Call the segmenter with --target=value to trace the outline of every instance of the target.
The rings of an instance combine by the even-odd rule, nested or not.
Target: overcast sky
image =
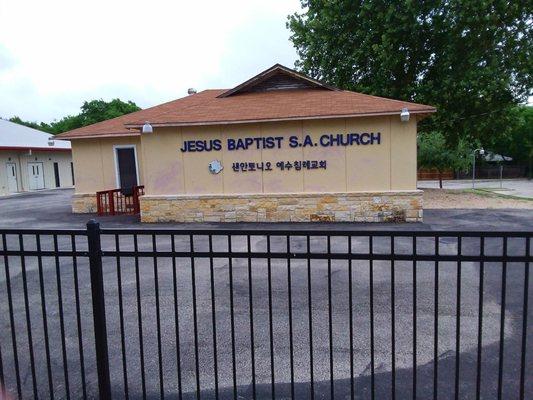
[[[292,68],[297,54],[288,39],[290,34],[285,26],[287,15],[300,10],[299,0],[236,0],[214,1],[144,0],[0,0],[0,116],[6,118],[16,115],[23,119],[48,122],[70,114],[77,114],[84,100],[117,98],[134,101],[143,108],[185,96],[187,89],[230,88],[278,62]]]

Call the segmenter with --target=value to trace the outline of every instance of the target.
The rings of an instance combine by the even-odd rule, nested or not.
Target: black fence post
[[[100,235],[100,225],[94,220],[90,220],[87,224],[88,246],[90,267],[91,287],[95,339],[96,359],[98,377],[99,395],[100,399],[111,399],[111,394],[107,336],[105,310],[104,287],[103,283],[102,262]]]

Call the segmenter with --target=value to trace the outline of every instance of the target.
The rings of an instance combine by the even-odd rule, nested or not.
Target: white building
[[[50,140],[51,134],[0,119],[0,196],[25,191],[65,187],[72,187],[74,183],[71,149],[70,143],[56,140]]]

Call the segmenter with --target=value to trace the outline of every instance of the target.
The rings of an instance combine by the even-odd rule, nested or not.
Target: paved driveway
[[[173,259],[158,258],[156,269],[152,258],[140,259],[139,298],[134,258],[124,257],[120,262],[125,348],[121,342],[120,309],[117,266],[115,258],[104,258],[104,273],[112,384],[115,398],[124,398],[122,354],[126,354],[126,369],[130,398],[138,398],[142,395],[139,344],[138,301],[141,305],[147,397],[159,398],[157,306],[154,285],[157,270],[163,381],[167,397],[176,398],[178,368],[174,308]],[[52,258],[43,258],[43,280],[49,330],[54,391],[59,399],[65,396],[59,302],[57,295],[58,269],[62,288],[66,355],[69,368],[69,384],[72,398],[82,397],[74,281],[74,263],[69,256],[56,261]],[[392,230],[397,229],[531,230],[531,210],[472,211],[468,210],[425,210],[425,224],[227,224],[241,229],[267,226],[294,227],[316,231],[344,228]],[[61,190],[25,195],[0,200],[0,228],[82,228],[90,216],[70,214],[70,191]],[[350,385],[348,262],[331,261],[333,358],[335,398],[348,398]],[[434,263],[418,262],[417,267],[417,357],[418,397],[427,399],[433,393],[434,311]],[[411,397],[413,368],[412,361],[412,331],[413,266],[411,262],[396,262],[395,308],[396,314],[396,386],[398,398]],[[390,398],[391,378],[391,263],[375,261],[373,266],[374,288],[376,395],[379,399]],[[455,351],[456,263],[439,264],[439,328],[438,333],[439,399],[453,398]],[[352,262],[354,349],[354,373],[357,398],[370,398],[370,377],[369,262],[362,260]],[[308,279],[306,262],[294,260],[291,264],[292,320],[294,348],[294,373],[297,398],[310,398],[310,373]],[[328,262],[317,260],[311,264],[314,375],[316,398],[329,398]],[[501,286],[501,264],[487,263],[485,267],[483,314],[482,392],[485,398],[495,398],[498,364]],[[479,264],[464,262],[461,266],[462,275],[461,320],[461,398],[472,398],[475,389],[478,307]],[[287,260],[273,260],[272,265],[274,371],[278,398],[289,398],[290,366]],[[251,398],[250,308],[248,264],[246,259],[232,259],[238,398]],[[259,398],[270,398],[271,363],[269,342],[268,272],[265,259],[251,261],[255,350],[255,368]],[[524,275],[524,265],[509,265],[506,294],[504,399],[517,398]],[[218,375],[222,398],[232,398],[232,367],[229,259],[213,259]],[[211,275],[209,259],[197,258],[194,266],[197,301],[199,364],[202,398],[214,398]],[[195,385],[194,322],[193,317],[191,259],[176,259],[177,287],[182,387],[186,398],[192,398]],[[33,337],[32,341],[37,363],[37,385],[42,397],[47,397],[48,379],[46,370],[38,260],[34,257],[25,257]],[[24,395],[31,398],[32,378],[29,356],[20,258],[9,257],[19,361]],[[85,372],[89,397],[95,396],[96,380],[91,318],[90,282],[87,261],[81,256],[77,262]],[[0,341],[6,377],[10,390],[14,388],[13,356],[4,260],[0,260]],[[120,218],[98,218],[103,227],[155,227],[137,223],[133,217]],[[457,240],[442,238],[440,252],[454,254],[457,250]],[[474,254],[479,250],[479,242],[464,240],[462,252]],[[332,252],[346,252],[346,239],[332,239]],[[291,251],[305,251],[306,245],[304,238],[292,238]],[[259,235],[251,240],[252,249],[265,250],[266,238]],[[285,237],[272,238],[272,250],[285,251]],[[311,251],[321,251],[325,245],[323,237],[311,239]],[[188,249],[189,236],[175,236],[177,249]],[[157,249],[170,249],[170,236],[156,239]],[[410,241],[397,240],[396,252],[410,252]],[[152,249],[150,236],[139,238],[139,249]],[[242,237],[234,240],[233,251],[246,250],[246,242]],[[213,238],[214,249],[225,249],[227,237]],[[387,251],[391,242],[375,240],[375,251]],[[207,237],[196,236],[195,249],[206,249]],[[487,242],[486,251],[501,252],[501,242]],[[524,242],[511,242],[509,248],[511,254],[522,251]],[[533,374],[527,369],[527,394],[533,394]],[[121,249],[133,249],[132,237],[120,239]],[[104,236],[103,244],[106,249],[114,249],[114,237]],[[60,237],[59,249],[70,249],[70,237]],[[421,241],[418,252],[432,251],[432,243]],[[367,238],[354,238],[354,248],[367,246]],[[50,238],[43,237],[43,248],[54,248]],[[8,246],[18,246],[18,237],[8,237]],[[528,353],[531,358],[533,337],[529,331]],[[26,249],[36,246],[32,238],[26,237]],[[164,227],[185,227],[165,223]],[[78,245],[81,250],[85,244],[83,238]],[[201,224],[213,228],[221,225]]]

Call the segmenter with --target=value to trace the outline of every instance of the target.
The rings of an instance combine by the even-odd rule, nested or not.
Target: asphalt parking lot
[[[122,228],[151,228],[155,227],[189,229],[212,229],[221,228],[220,224],[199,223],[187,224],[140,224],[136,218],[127,216],[103,217],[98,217],[94,215],[76,214],[71,214],[71,202],[72,190],[47,190],[34,193],[26,193],[14,196],[0,198],[0,228],[11,228],[15,227],[26,228],[58,229],[63,228],[84,228],[89,219],[93,218],[100,222],[102,227]],[[229,228],[246,229],[273,226],[283,229],[294,227],[316,231],[346,227],[354,229],[402,230],[406,229],[421,230],[477,230],[483,231],[500,230],[530,230],[533,225],[533,212],[529,209],[518,209],[514,208],[493,210],[471,209],[424,209],[424,223],[404,224],[371,223],[363,224],[340,223],[335,224],[323,223],[318,224],[310,223],[281,223],[271,224],[267,223],[259,224],[243,223],[233,224],[229,223],[222,226]]]
[[[533,219],[531,210],[425,210],[424,224],[277,224],[281,228],[308,229],[318,233],[311,241],[311,250],[324,249],[324,238],[319,236],[321,231],[330,229],[391,230],[531,230]],[[0,199],[0,228],[83,228],[89,216],[70,214],[70,191],[60,190]],[[396,387],[398,398],[407,398],[412,394],[413,267],[411,262],[395,262]],[[333,356],[335,398],[349,398],[350,383],[348,261],[334,260],[331,264]],[[433,393],[434,287],[434,263],[418,262],[417,267],[417,391],[419,398],[428,398]],[[454,398],[455,351],[456,263],[439,263],[439,328],[438,332],[439,398]],[[354,373],[357,398],[370,398],[370,339],[369,262],[362,260],[352,262],[354,349]],[[391,264],[375,261],[373,269],[374,287],[376,398],[390,398],[391,376]],[[310,365],[308,283],[306,260],[292,260],[291,264],[292,320],[294,347],[294,373],[297,398],[309,398]],[[476,372],[479,264],[464,262],[462,266],[460,398],[474,398]],[[487,262],[485,269],[483,316],[482,398],[496,397],[501,299],[501,264]],[[314,375],[316,398],[329,398],[328,266],[326,261],[316,259],[311,266]],[[277,398],[289,398],[290,363],[287,260],[272,260],[274,367]],[[255,367],[259,398],[269,398],[271,373],[267,261],[255,258],[250,265],[252,271]],[[520,358],[524,265],[508,264],[504,362],[504,399],[518,398],[518,375]],[[232,263],[238,396],[251,399],[250,303],[247,259],[233,259]],[[232,398],[232,369],[229,259],[222,258],[213,260],[213,284],[215,293],[217,362],[221,398]],[[209,259],[194,259],[200,379],[202,398],[214,398],[211,275]],[[157,259],[162,363],[165,395],[176,399],[177,377],[177,353],[174,308],[173,259]],[[140,364],[137,283],[134,258],[127,257],[120,260],[124,322],[126,367],[130,399],[142,396]],[[147,397],[160,399],[154,259],[139,259],[144,352]],[[194,322],[193,317],[191,259],[176,259],[179,328],[182,387],[186,398],[192,398],[195,385]],[[65,346],[69,371],[69,388],[73,398],[82,397],[74,284],[74,264],[71,257],[58,259],[63,300]],[[104,257],[104,273],[111,373],[114,397],[124,398],[124,380],[118,288],[117,260]],[[57,398],[65,397],[56,261],[52,258],[43,258],[43,271],[54,390]],[[38,260],[34,256],[25,258],[38,386],[41,397],[47,397],[48,379],[46,370]],[[9,262],[21,378],[25,397],[31,397],[32,379],[28,349],[20,259],[10,256]],[[85,258],[78,258],[77,265],[86,380],[89,398],[96,396],[96,378],[88,266]],[[7,382],[14,382],[9,314],[4,260],[0,260],[0,343]],[[97,218],[103,227],[155,228],[138,223],[131,217]],[[452,254],[457,253],[457,240],[444,237],[440,243],[440,252]],[[332,252],[347,252],[346,238],[337,238],[331,242]],[[305,238],[293,237],[290,243],[291,251],[306,251]],[[266,238],[260,234],[251,240],[252,250],[263,251],[266,246]],[[237,229],[272,228],[273,224],[226,224]],[[218,228],[215,224],[187,225],[163,224],[164,228]],[[464,240],[462,252],[476,254],[480,242]],[[274,237],[270,243],[273,251],[286,249],[286,238]],[[367,238],[359,237],[353,240],[352,251],[365,251]],[[214,236],[213,249],[226,249],[227,237]],[[523,252],[523,241],[509,242],[509,254]],[[187,249],[189,236],[175,236],[176,248]],[[233,250],[246,249],[246,240],[241,235],[232,242]],[[501,241],[487,241],[486,251],[501,252]],[[410,242],[397,240],[396,252],[410,252]],[[169,249],[169,235],[156,240],[157,249]],[[120,249],[133,249],[132,236],[120,239]],[[206,249],[207,237],[195,236],[195,249]],[[382,240],[374,242],[376,251],[387,251],[391,242]],[[116,245],[113,237],[103,236],[103,246],[111,251]],[[141,237],[139,249],[152,249],[151,237]],[[532,371],[528,368],[526,393],[533,394]],[[69,237],[59,237],[59,249],[70,249]],[[432,243],[421,241],[417,251],[432,251]],[[533,334],[528,330],[528,357],[533,349]],[[43,238],[43,248],[52,248],[51,238]],[[31,249],[35,244],[29,236],[25,247]],[[17,237],[9,237],[8,246],[16,245]],[[81,250],[86,243],[80,237],[78,245]]]

